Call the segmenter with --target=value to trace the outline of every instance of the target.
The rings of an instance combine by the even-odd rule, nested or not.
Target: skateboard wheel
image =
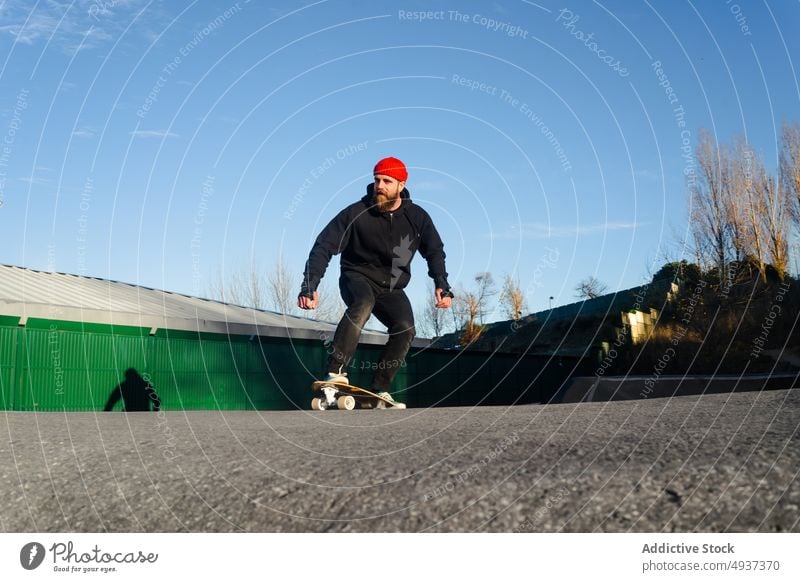
[[[339,409],[346,410],[352,410],[355,408],[356,402],[354,397],[350,395],[341,395],[337,400],[337,405]]]
[[[318,398],[313,398],[311,402],[311,406],[312,410],[324,410],[327,408],[327,404],[324,399]]]

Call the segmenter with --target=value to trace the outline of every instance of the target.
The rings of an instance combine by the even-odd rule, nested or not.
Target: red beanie
[[[393,157],[388,157],[380,160],[374,167],[373,175],[377,175],[379,174],[388,176],[397,180],[400,182],[404,182],[407,180],[408,174],[406,167],[402,161]]]

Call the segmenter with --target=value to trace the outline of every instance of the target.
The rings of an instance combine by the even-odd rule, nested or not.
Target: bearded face
[[[390,177],[382,175],[376,175],[374,182],[374,197],[376,206],[379,212],[387,212],[392,209],[399,199],[403,188],[403,183],[396,180]]]
[[[393,207],[400,196],[399,190],[396,190],[392,193],[380,193],[376,192],[375,198],[376,206],[380,212],[387,212]]]

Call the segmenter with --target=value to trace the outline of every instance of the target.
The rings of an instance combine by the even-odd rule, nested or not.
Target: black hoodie
[[[358,201],[346,207],[324,228],[315,241],[306,264],[301,291],[301,295],[309,295],[315,291],[326,271],[332,255],[341,253],[341,272],[351,271],[363,274],[380,286],[389,290],[405,288],[410,278],[410,263],[417,250],[428,262],[428,273],[437,287],[449,292],[442,241],[428,213],[413,203],[406,188],[401,193],[401,206],[393,212],[380,213],[374,201],[374,184],[367,186],[367,194]]]

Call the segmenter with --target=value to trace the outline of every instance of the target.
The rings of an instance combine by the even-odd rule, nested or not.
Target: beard
[[[382,193],[377,191],[375,193],[375,203],[379,212],[386,213],[395,205],[400,196],[399,190],[397,190],[393,193],[387,192]]]

